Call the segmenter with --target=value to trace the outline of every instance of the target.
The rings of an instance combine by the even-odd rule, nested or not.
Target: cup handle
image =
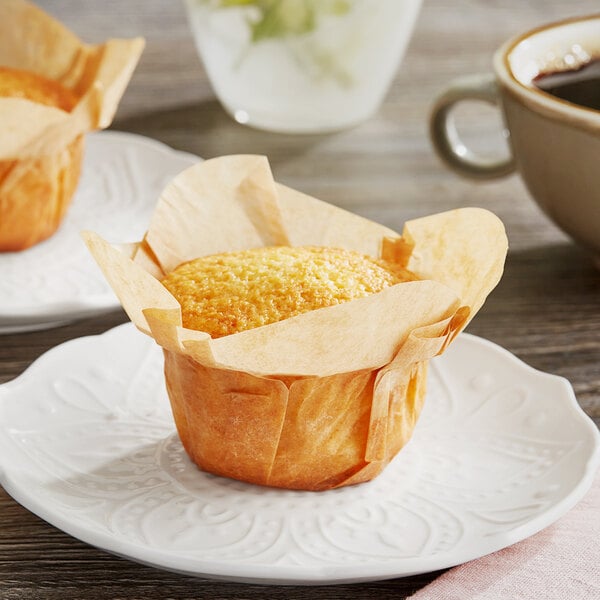
[[[440,157],[447,165],[460,174],[475,179],[488,179],[501,177],[509,174],[515,170],[515,161],[511,149],[508,156],[503,158],[489,158],[478,155],[469,149],[461,140],[452,117],[452,111],[456,104],[464,100],[480,100],[500,107],[499,91],[493,74],[481,74],[456,79],[450,86],[437,100],[432,110],[430,121],[430,135],[435,149]],[[508,129],[505,134],[508,138]]]

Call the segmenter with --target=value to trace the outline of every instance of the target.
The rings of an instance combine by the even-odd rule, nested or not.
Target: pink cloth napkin
[[[600,474],[597,474],[591,489],[587,494],[573,509],[551,526],[523,541],[497,552],[451,569],[415,594],[409,600],[600,600]]]

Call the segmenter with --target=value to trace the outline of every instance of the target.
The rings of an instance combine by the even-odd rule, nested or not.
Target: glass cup
[[[186,0],[189,20],[198,51],[216,94],[224,108],[236,121],[262,129],[290,133],[318,133],[350,127],[368,118],[378,110],[405,52],[420,9],[421,0]]]

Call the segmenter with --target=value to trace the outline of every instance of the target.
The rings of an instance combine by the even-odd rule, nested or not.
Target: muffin
[[[265,157],[229,156],[203,162],[183,172],[163,191],[144,240],[132,246],[112,246],[90,231],[83,236],[134,324],[164,348],[165,382],[179,436],[188,455],[203,471],[259,485],[316,491],[365,482],[379,475],[410,439],[425,400],[427,361],[442,352],[475,314],[501,276],[507,245],[503,225],[494,215],[481,209],[461,209],[407,222],[402,234],[275,183]]]
[[[417,279],[410,271],[395,264],[341,248],[276,246],[251,249],[202,257],[180,265],[161,281],[181,305],[183,327],[206,332],[214,338],[277,322],[309,311],[334,305],[377,293],[392,285]]]
[[[80,174],[83,155],[83,135],[79,135],[64,147],[46,156],[28,160],[0,160],[0,181],[12,180],[9,186],[4,186],[0,193],[0,251],[12,251],[25,249],[45,239],[54,233],[60,224],[75,192]],[[77,96],[70,90],[57,82],[30,72],[0,66],[0,98],[19,98],[70,112],[77,102]]]
[[[76,189],[81,169],[85,133],[109,125],[143,47],[143,40],[111,40],[99,45],[85,45],[61,24],[26,0],[4,0],[0,6],[0,129],[4,133],[0,137],[0,252],[23,250],[51,236],[62,222]]]

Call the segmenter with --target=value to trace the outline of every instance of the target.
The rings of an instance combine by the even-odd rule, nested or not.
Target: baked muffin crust
[[[180,265],[163,279],[162,283],[180,303],[184,327],[207,332],[215,338],[280,321],[296,315],[374,294],[394,284],[417,279],[411,272],[391,263],[352,251],[339,248],[308,246],[295,247],[285,246],[274,246],[205,256]]]

